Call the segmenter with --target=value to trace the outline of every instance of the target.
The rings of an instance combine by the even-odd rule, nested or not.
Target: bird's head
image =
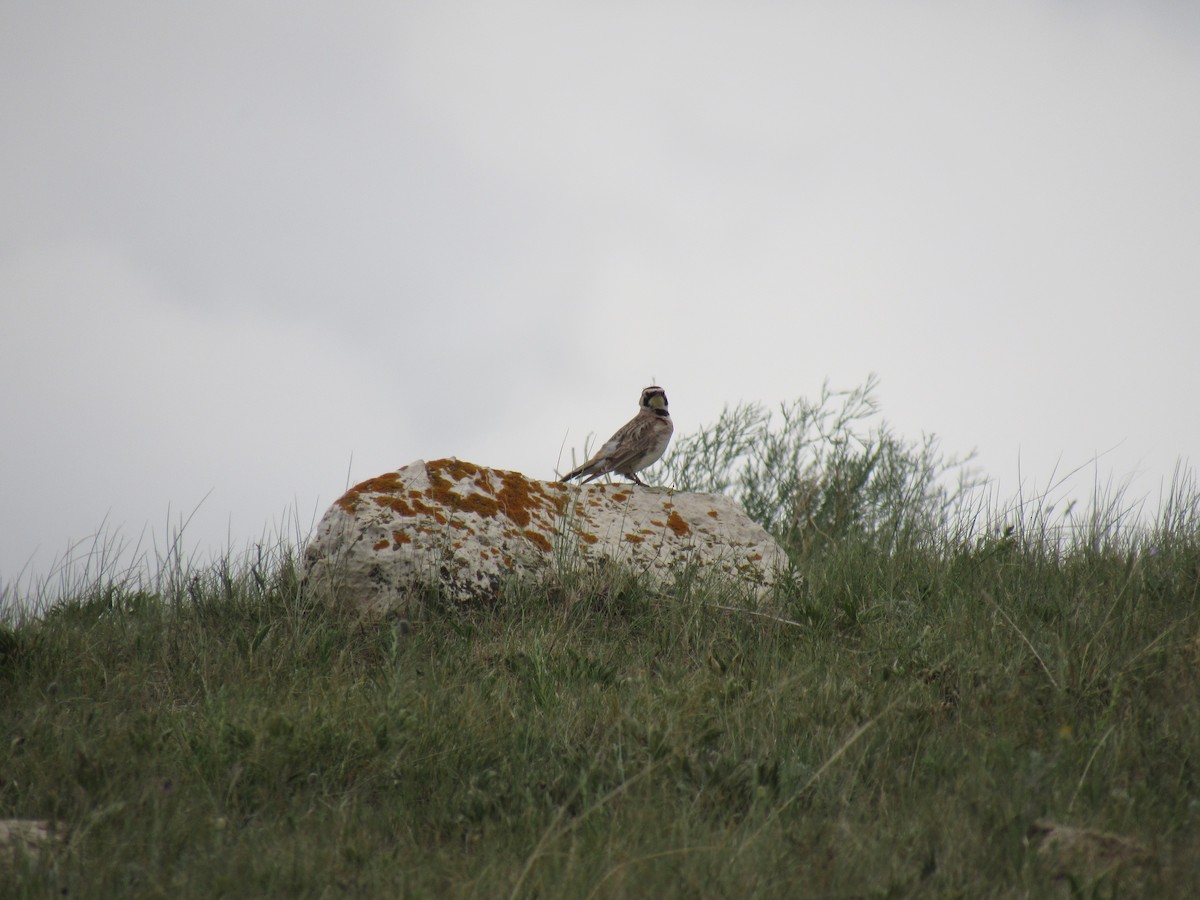
[[[659,414],[666,414],[668,406],[668,402],[664,389],[656,385],[644,388],[642,392],[640,404],[642,408],[652,410]]]

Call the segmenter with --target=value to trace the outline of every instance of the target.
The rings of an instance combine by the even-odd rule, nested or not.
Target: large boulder
[[[518,472],[491,469],[452,459],[417,462],[357,485],[336,501],[321,520],[302,557],[306,585],[372,619],[394,612],[405,614],[432,588],[451,600],[464,603],[487,602],[496,597],[504,580],[513,575],[543,574],[561,567],[613,559],[637,571],[668,579],[689,564],[748,584],[762,597],[786,564],[786,556],[774,539],[727,497],[618,484],[565,485],[528,479]]]

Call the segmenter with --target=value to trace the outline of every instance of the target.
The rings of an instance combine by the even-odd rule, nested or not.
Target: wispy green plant
[[[727,492],[740,502],[750,516],[773,533],[799,559],[853,533],[885,551],[910,543],[940,539],[979,481],[967,467],[970,458],[947,457],[932,434],[914,442],[901,438],[881,419],[874,395],[878,382],[873,376],[862,387],[838,392],[825,385],[816,400],[797,399],[771,411],[755,403],[740,403],[723,411],[716,421],[689,435],[677,437],[664,460],[647,477],[689,491]]]

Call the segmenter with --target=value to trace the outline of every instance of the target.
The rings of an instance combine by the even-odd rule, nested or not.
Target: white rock
[[[467,462],[448,459],[419,462],[356,485],[328,509],[303,555],[305,583],[372,619],[394,612],[405,614],[431,585],[456,602],[486,602],[494,598],[509,575],[543,573],[554,567],[614,558],[637,571],[668,579],[689,564],[748,583],[763,595],[787,563],[786,555],[772,537],[727,497],[621,484],[568,485],[532,480],[517,472],[483,468]]]
[[[13,819],[2,819],[0,823],[0,866],[12,861],[19,855],[30,857],[37,856],[40,852],[62,844],[65,827],[62,823],[45,820]]]

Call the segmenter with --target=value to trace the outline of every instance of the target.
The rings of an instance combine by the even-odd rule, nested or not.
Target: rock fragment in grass
[[[59,823],[46,820],[20,819],[1,819],[0,824],[0,866],[11,862],[18,855],[33,857],[62,843],[64,830]]]

